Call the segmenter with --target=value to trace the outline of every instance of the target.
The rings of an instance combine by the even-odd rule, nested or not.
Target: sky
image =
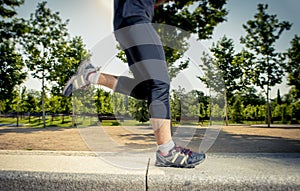
[[[285,51],[289,48],[291,39],[297,34],[300,36],[300,14],[298,10],[300,6],[300,0],[228,0],[226,8],[229,12],[227,16],[227,21],[218,25],[215,29],[212,39],[199,42],[205,47],[209,48],[213,42],[219,41],[221,37],[225,35],[229,38],[233,39],[237,51],[241,49],[242,47],[239,42],[240,37],[246,35],[242,25],[245,24],[248,20],[252,20],[257,12],[257,4],[261,3],[270,5],[267,11],[268,14],[276,14],[278,19],[281,21],[290,21],[293,25],[291,30],[284,32],[276,45],[277,51]],[[98,42],[112,35],[113,27],[112,28],[113,12],[113,0],[49,0],[46,6],[55,12],[59,12],[63,20],[69,19],[68,29],[71,36],[81,36],[88,49],[94,49]],[[19,17],[29,18],[29,15],[35,11],[38,2],[42,0],[25,0],[25,4],[17,9]],[[285,81],[280,85],[275,87],[272,92],[273,98],[276,94],[279,87],[282,95],[289,92]],[[38,80],[30,79],[24,84],[30,88],[40,88],[41,84]]]

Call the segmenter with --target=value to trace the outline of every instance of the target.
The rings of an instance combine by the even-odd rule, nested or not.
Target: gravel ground
[[[300,153],[300,126],[279,126],[268,128],[261,126],[257,127],[249,126],[230,126],[222,128],[215,142],[208,152],[251,153],[251,152],[268,153]],[[65,151],[90,151],[79,129],[75,128],[62,128],[52,127],[42,128],[14,127],[2,126],[0,129],[0,150],[42,150]],[[151,128],[147,127],[135,127],[136,132],[130,128],[118,126],[113,126],[109,127],[102,127],[106,133],[112,140],[120,145],[129,145],[133,148],[140,148],[146,146],[155,146],[155,142]],[[201,138],[206,129],[203,127],[196,127],[196,130],[192,139],[188,145],[191,149],[197,148],[197,143],[201,142]],[[102,145],[106,147],[110,145]]]

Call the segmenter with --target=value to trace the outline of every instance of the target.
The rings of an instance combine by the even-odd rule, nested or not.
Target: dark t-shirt
[[[124,18],[126,18],[134,16],[140,16],[144,17],[150,21],[151,22],[153,17],[154,11],[154,7],[156,0],[114,0],[114,30],[117,30],[120,26]]]

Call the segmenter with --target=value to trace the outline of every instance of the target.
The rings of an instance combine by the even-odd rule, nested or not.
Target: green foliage
[[[26,77],[26,73],[24,71],[25,64],[23,62],[21,54],[18,52],[16,47],[19,39],[27,32],[27,28],[25,24],[23,19],[15,18],[17,14],[14,8],[23,4],[25,2],[22,0],[8,0],[4,1],[0,1],[0,37],[1,35],[0,44],[0,103],[6,99],[11,99],[12,97],[14,88],[19,85],[24,81]]]
[[[129,97],[127,95],[123,95],[118,93],[113,93],[112,96],[112,106],[114,114],[118,116],[128,116],[129,114]]]
[[[143,100],[138,100],[131,98],[129,100],[129,108],[130,112],[134,119],[138,121],[143,123],[149,121],[149,114],[147,101]]]
[[[234,49],[233,40],[229,39],[224,35],[217,43],[213,45],[210,49],[212,53],[213,57],[208,56],[207,54],[203,54],[202,62],[203,62],[200,66],[204,71],[204,77],[199,77],[200,80],[206,84],[208,88],[212,88],[214,91],[222,93],[224,95],[225,109],[226,125],[228,125],[228,120],[229,116],[228,111],[229,99],[233,96],[234,91],[239,90],[244,86],[240,85],[245,83],[242,80],[242,76],[243,74],[240,60],[244,60],[240,55],[236,56]],[[238,62],[236,57],[240,59]]]
[[[43,80],[43,86],[46,86],[45,82],[52,79],[51,73],[52,74],[54,70],[54,64],[58,58],[55,57],[56,53],[60,47],[60,43],[65,40],[68,36],[67,30],[66,26],[68,22],[63,22],[59,16],[59,12],[52,13],[50,9],[46,8],[46,1],[38,4],[35,14],[31,14],[28,24],[30,28],[30,32],[24,42],[23,45],[27,54],[27,65],[31,72],[32,70],[32,76],[39,79]]]
[[[149,116],[147,102],[134,100],[126,96],[97,89],[93,87],[76,93],[73,100],[69,97],[62,97],[60,93],[65,83],[76,71],[81,60],[91,57],[80,37],[69,38],[67,27],[68,21],[62,21],[58,13],[53,12],[47,8],[45,2],[39,3],[36,12],[32,14],[29,21],[17,17],[16,7],[23,4],[24,0],[6,0],[0,2],[0,32],[1,36],[0,45],[0,110],[5,113],[14,113],[18,111],[22,114],[41,113],[42,93],[37,91],[16,88],[23,82],[26,76],[24,69],[25,65],[19,50],[22,41],[27,54],[26,59],[28,68],[34,77],[44,80],[45,90],[46,92],[46,85],[51,84],[51,92],[45,99],[45,109],[47,114],[56,113],[71,114],[73,101],[76,114],[80,115],[82,122],[87,124],[89,120],[95,120],[94,114],[108,115],[118,115],[133,117],[138,121],[145,122],[149,120]],[[295,123],[300,120],[299,83],[299,47],[300,38],[296,35],[291,42],[291,46],[285,55],[287,60],[283,59],[282,54],[275,51],[275,44],[285,30],[289,30],[291,24],[287,22],[279,22],[276,15],[270,15],[266,13],[267,5],[259,5],[254,19],[247,22],[244,26],[247,33],[240,41],[245,44],[245,49],[236,54],[233,47],[233,42],[225,36],[211,48],[214,57],[203,55],[202,60],[205,77],[200,77],[210,90],[210,94],[227,91],[229,110],[231,120],[236,122],[249,121],[266,121],[266,100],[250,84],[261,87],[267,93],[271,87],[281,82],[284,67],[288,75],[289,83],[292,87],[289,93],[272,101],[272,119],[284,123]],[[157,30],[165,46],[172,44],[172,48],[164,46],[168,66],[171,79],[187,67],[190,61],[183,56],[189,47],[188,40],[192,34],[196,34],[198,40],[211,38],[212,32],[217,25],[225,20],[227,12],[224,8],[226,0],[219,1],[209,0],[171,0],[162,6],[158,7],[153,22],[162,23],[183,29],[170,30],[158,27]],[[201,92],[193,91],[188,93],[183,88],[172,91],[170,101],[171,105],[172,119],[184,118],[189,119],[206,119],[210,116],[214,119],[224,120],[224,105],[223,96],[210,99]],[[54,117],[47,117],[47,125],[62,125],[61,121]],[[40,119],[32,116],[29,123],[37,127],[41,126]],[[70,126],[70,117],[62,117],[63,126]],[[118,56],[126,62],[123,51]],[[27,123],[24,119],[20,119],[20,123]],[[117,124],[112,121],[106,124]],[[130,124],[136,124],[130,120]],[[89,117],[84,115],[93,114]]]
[[[46,7],[47,2],[42,2],[38,4],[35,14],[31,14],[30,19],[27,23],[30,30],[23,42],[23,46],[25,50],[27,67],[31,72],[32,76],[41,80],[42,82],[42,101],[43,117],[45,114],[45,95],[48,83],[52,85],[52,93],[57,96],[59,95],[57,102],[62,110],[59,112],[70,112],[70,107],[66,105],[70,103],[70,98],[63,98],[60,94],[62,89],[67,81],[75,72],[81,60],[88,57],[88,54],[80,37],[76,37],[69,41],[69,36],[67,28],[68,21],[62,21],[58,12],[53,13],[50,9]]]
[[[244,107],[243,116],[244,120],[249,121],[264,121],[265,119],[266,109],[265,105],[253,105],[249,104],[245,106]]]
[[[231,93],[232,93],[236,90],[241,88],[242,87],[237,84],[240,82],[236,81],[241,78],[242,72],[242,70],[239,64],[241,63],[237,62],[233,62],[235,55],[233,40],[229,39],[225,36],[224,36],[216,43],[218,44],[213,44],[212,48],[210,49],[213,54],[213,59],[214,59],[213,63],[216,64],[216,68],[217,68],[221,71],[224,83],[224,86],[229,98]]]
[[[280,54],[275,51],[275,42],[279,39],[281,35],[284,30],[289,30],[292,25],[288,22],[284,21],[280,23],[276,15],[270,15],[266,13],[268,5],[258,4],[258,13],[254,16],[254,20],[249,20],[246,25],[242,25],[246,31],[246,36],[241,38],[241,43],[245,44],[246,48],[252,50],[256,55],[256,61],[252,63],[254,70],[251,71],[249,76],[254,84],[260,87],[266,91],[266,92],[270,90],[270,87],[275,85],[281,82],[283,74],[283,64],[279,56]]]
[[[279,53],[276,52],[275,47],[275,43],[280,37],[283,31],[291,29],[291,24],[286,21],[281,22],[277,19],[277,15],[270,15],[266,13],[268,5],[258,4],[258,13],[254,15],[254,20],[249,20],[246,25],[242,25],[246,31],[246,36],[241,38],[241,43],[245,44],[245,46],[256,54],[256,59],[252,64],[253,69],[248,74],[253,84],[261,88],[265,93],[267,102],[268,126],[270,126],[271,120],[271,114],[269,102],[269,94],[271,87],[277,85],[275,84],[281,83],[284,71],[283,69],[284,65],[281,58]]]
[[[226,0],[215,1],[213,0],[172,0],[156,8],[153,20],[154,23],[164,24],[166,25],[154,25],[163,43],[169,74],[171,80],[178,75],[179,72],[187,68],[190,60],[183,57],[189,46],[188,40],[192,34],[196,34],[199,40],[211,38],[214,28],[220,23],[224,21],[227,14],[227,12],[224,7]],[[139,108],[131,110],[132,115],[140,121],[146,121],[149,116],[141,116],[141,114],[149,115],[145,111],[147,103],[138,101],[133,103],[132,100],[130,108],[136,106]],[[181,116],[181,112],[180,108],[182,107],[176,94],[174,94],[174,100],[170,102],[175,108],[172,109],[172,117],[175,118]],[[125,55],[122,51],[116,56],[126,63]],[[199,113],[198,106],[193,109],[197,113]],[[167,27],[168,24],[171,27]]]
[[[0,25],[0,34],[1,38],[0,42],[5,41],[9,39],[13,39],[16,40],[23,36],[24,34],[28,32],[28,29],[25,23],[24,24],[25,20],[20,18],[16,18],[17,14],[15,8],[21,6],[24,2],[24,0],[4,0],[0,1],[0,18],[1,16]]]
[[[3,0],[1,1],[0,2],[0,16],[4,18],[10,18],[16,15],[18,13],[16,12],[14,7],[22,5],[24,2],[24,0]]]
[[[286,70],[288,73],[288,84],[294,87],[294,94],[296,98],[300,99],[300,37],[296,35],[292,40],[291,42],[291,46],[288,50],[287,54],[288,60],[288,62],[286,66]]]
[[[208,116],[206,110],[207,110],[207,106],[209,101],[209,97],[206,96],[205,97],[203,92],[193,90],[190,92],[186,93],[181,96],[181,112],[182,117],[186,117],[191,118],[193,117],[198,119],[199,118],[204,118]]]
[[[211,114],[210,112],[211,117],[215,120],[222,120],[224,117],[224,109],[217,104],[213,103],[211,104],[210,102],[211,106]]]
[[[202,62],[199,66],[203,71],[204,72],[204,76],[198,76],[198,79],[202,81],[209,89],[210,93],[212,92],[221,93],[219,92],[223,93],[225,91],[224,82],[222,75],[222,72],[218,67],[217,63],[215,63],[215,60],[208,54],[204,52],[203,53],[201,58]]]
[[[166,3],[162,6],[157,7],[153,21],[153,22],[157,23],[161,23],[181,28],[184,30],[197,35],[199,40],[211,38],[214,28],[220,23],[225,21],[225,16],[227,15],[227,11],[224,7],[226,0],[221,0],[217,1],[213,0],[171,0]]]
[[[249,105],[253,105],[255,106],[260,105],[264,105],[266,102],[264,97],[262,96],[264,95],[259,94],[255,88],[253,87],[249,87],[245,89],[238,94],[241,100],[245,106]]]
[[[97,114],[102,115],[113,115],[113,108],[111,102],[112,98],[111,93],[100,88],[96,90],[96,94],[95,99],[96,110]]]
[[[161,26],[159,24],[157,31],[163,42],[166,59],[168,66],[170,79],[172,79],[182,70],[187,68],[189,63],[189,59],[184,58],[184,54],[189,46],[187,42],[191,34],[196,34],[199,40],[211,38],[214,28],[220,23],[224,21],[227,14],[227,12],[224,7],[226,0],[215,1],[213,0],[184,0],[186,1],[178,0],[172,0],[157,8],[153,19],[153,23],[166,24]],[[168,28],[166,25],[173,26]]]
[[[41,94],[40,93],[36,91],[32,90],[31,90],[26,93],[26,97],[25,97],[23,106],[24,108],[24,112],[25,112],[29,115],[28,119],[30,123],[31,117],[29,116],[33,113],[38,111],[38,105],[39,107],[38,103],[39,97],[37,95]]]
[[[202,121],[205,119],[207,119],[209,114],[208,109],[209,97],[205,96],[203,92],[195,90],[193,90],[190,92],[185,92],[184,88],[179,87],[177,90],[173,89],[171,95],[170,100],[172,119],[176,121],[177,122],[181,122],[187,120]]]
[[[25,65],[24,64],[21,55],[15,51],[14,45],[9,41],[5,41],[0,43],[0,53],[1,51],[0,58],[0,100],[8,99],[13,95],[12,93],[15,87],[19,85],[25,80],[26,76],[26,74],[23,69]]]
[[[175,121],[180,121],[180,120],[182,116],[182,103],[181,103],[183,99],[184,92],[185,90],[183,88],[179,87],[178,90],[173,89],[170,95],[170,103],[172,119],[177,120]]]
[[[232,66],[240,68],[237,70],[241,73],[237,75],[236,81],[237,79],[237,84],[235,85],[236,89],[234,90],[243,91],[247,90],[251,84],[251,80],[249,77],[249,76],[252,70],[254,70],[253,63],[252,63],[255,57],[254,54],[244,49],[241,50],[241,51],[236,54],[235,55],[232,61]]]
[[[233,104],[231,114],[231,118],[233,122],[240,123],[243,121],[243,104],[240,98],[238,96],[235,100],[235,102]]]
[[[56,51],[53,52],[53,55],[56,59],[54,63],[53,64],[53,70],[50,71],[50,80],[51,80],[53,84],[52,91],[55,95],[61,95],[62,90],[67,81],[75,74],[81,61],[85,59],[87,59],[91,56],[86,49],[86,45],[83,42],[82,38],[80,37],[75,37],[71,39],[67,39],[60,41],[57,45]]]

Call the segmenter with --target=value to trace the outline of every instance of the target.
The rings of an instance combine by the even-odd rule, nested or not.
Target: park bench
[[[103,120],[117,120],[121,122],[124,122],[124,117],[114,116],[105,116],[99,115],[98,118],[101,123]]]

